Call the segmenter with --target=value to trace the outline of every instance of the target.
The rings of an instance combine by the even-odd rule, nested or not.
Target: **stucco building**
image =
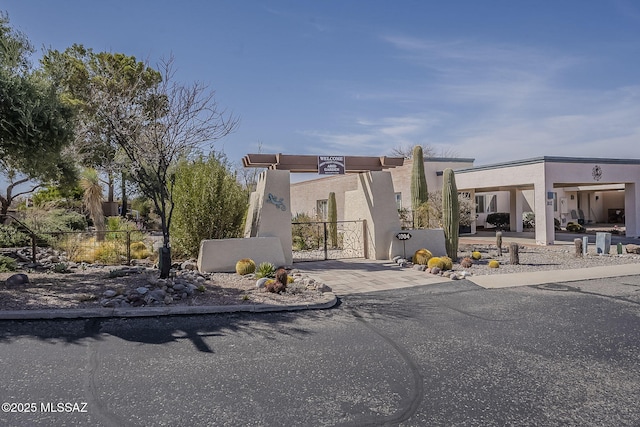
[[[471,228],[472,234],[480,227],[491,227],[486,222],[486,216],[493,212],[510,212],[511,231],[523,231],[523,213],[531,212],[535,214],[535,239],[538,244],[552,244],[555,236],[554,224],[558,222],[563,229],[570,222],[589,224],[598,223],[624,224],[627,237],[640,237],[640,159],[581,158],[567,157],[539,157],[530,159],[474,167],[474,158],[424,158],[425,172],[429,192],[440,191],[442,187],[442,171],[446,168],[452,168],[455,172],[458,191],[467,193],[476,203],[476,219]],[[326,209],[329,192],[335,192],[338,211],[338,220],[354,220],[359,218],[345,218],[345,206],[349,204],[348,194],[358,186],[358,174],[347,174],[299,182],[291,185],[291,214],[305,213],[315,217],[326,218]],[[410,208],[411,198],[410,188],[412,160],[407,160],[404,165],[388,170],[392,178],[396,208]]]

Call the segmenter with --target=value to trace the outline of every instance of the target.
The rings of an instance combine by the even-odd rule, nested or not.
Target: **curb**
[[[334,307],[337,303],[337,296],[332,292],[325,292],[321,302],[306,304],[278,305],[270,304],[236,305],[201,306],[181,306],[126,308],[106,308],[98,307],[94,309],[61,309],[27,310],[0,311],[0,320],[32,320],[65,319],[114,318],[127,318],[184,315],[231,313],[243,312],[258,313],[328,309]]]

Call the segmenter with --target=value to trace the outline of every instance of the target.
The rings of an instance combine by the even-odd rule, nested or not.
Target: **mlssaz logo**
[[[594,179],[594,180],[598,181],[602,178],[602,174],[603,174],[601,166],[595,165],[592,171],[592,175]]]

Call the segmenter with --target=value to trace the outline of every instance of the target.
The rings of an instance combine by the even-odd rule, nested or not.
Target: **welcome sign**
[[[344,156],[318,156],[318,173],[325,175],[334,175],[345,174],[345,160]]]

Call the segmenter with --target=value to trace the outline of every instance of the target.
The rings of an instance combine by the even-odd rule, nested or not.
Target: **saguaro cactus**
[[[328,221],[329,231],[330,245],[334,248],[338,246],[337,220],[337,212],[336,197],[335,192],[330,192],[328,199]]]
[[[414,220],[414,226],[418,227],[422,226],[426,226],[420,217],[417,213],[420,206],[427,202],[428,198],[428,191],[424,168],[424,164],[423,151],[421,146],[418,145],[414,147],[412,156],[413,162],[412,166],[411,189],[411,194],[412,208]]]
[[[447,254],[451,259],[456,260],[457,258],[459,234],[459,216],[460,218],[458,195],[453,169],[448,168],[443,171],[442,207],[443,215],[443,225],[445,237],[445,243]]]

